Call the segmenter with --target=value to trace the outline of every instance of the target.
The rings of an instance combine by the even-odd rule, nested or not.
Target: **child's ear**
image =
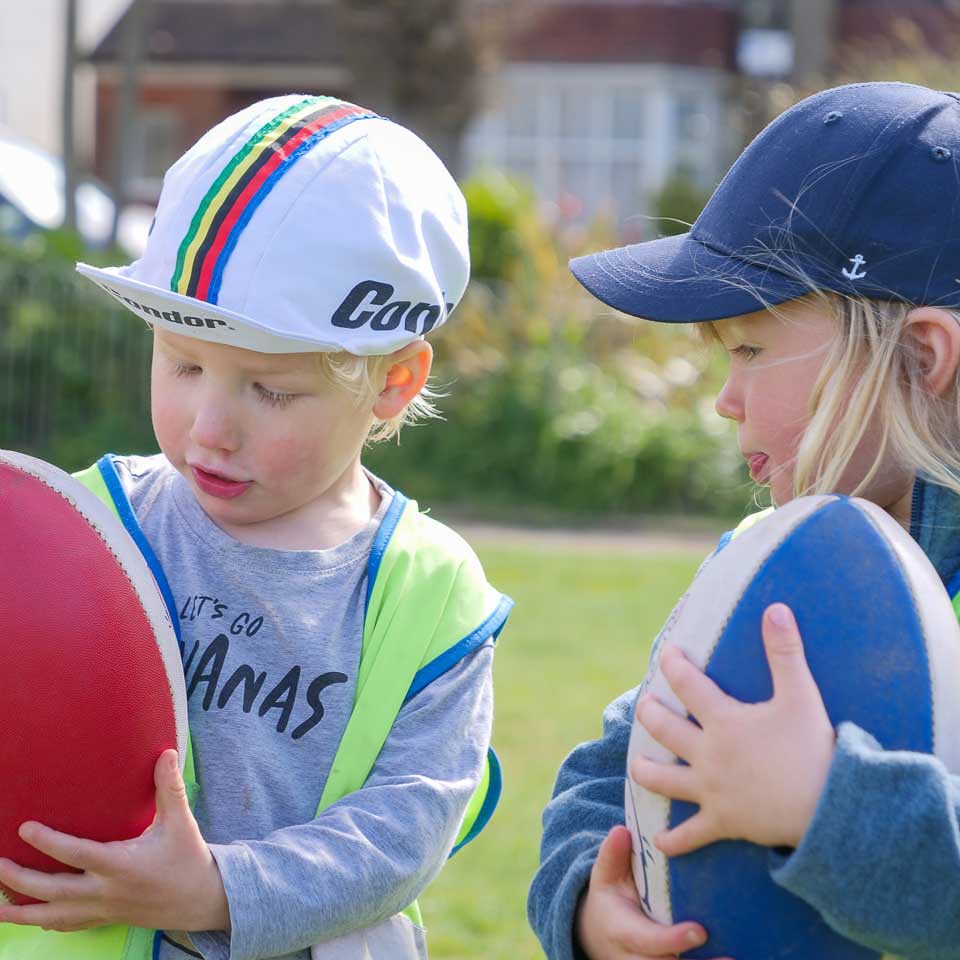
[[[391,364],[388,369],[384,387],[377,397],[373,407],[373,413],[379,420],[388,420],[396,416],[420,393],[426,382],[432,366],[433,353],[431,345],[425,340],[417,340],[395,352],[391,357]]]
[[[941,395],[955,382],[957,369],[960,364],[960,324],[951,312],[937,307],[924,306],[913,309],[908,314],[905,335],[913,340],[920,356],[925,384],[933,395]]]

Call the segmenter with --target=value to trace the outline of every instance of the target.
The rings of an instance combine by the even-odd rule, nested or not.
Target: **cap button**
[[[836,122],[842,118],[843,114],[838,111],[831,111],[826,114],[823,121],[825,125],[830,125]]]
[[[931,150],[931,155],[934,160],[940,162],[946,161],[953,155],[949,148],[942,146],[934,146]]]

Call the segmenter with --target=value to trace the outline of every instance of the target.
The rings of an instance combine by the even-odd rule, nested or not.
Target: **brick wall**
[[[531,18],[525,29],[510,42],[508,58],[517,62],[653,62],[734,68],[737,21],[736,12],[712,4],[600,3],[565,4],[544,9],[540,15]]]

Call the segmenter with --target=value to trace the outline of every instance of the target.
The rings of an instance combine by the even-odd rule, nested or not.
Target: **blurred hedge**
[[[434,381],[446,395],[439,403],[445,419],[404,429],[399,442],[371,447],[366,459],[370,467],[416,498],[491,511],[517,510],[585,514],[681,511],[732,516],[743,513],[751,492],[731,430],[712,413],[712,398],[720,381],[717,363],[691,330],[638,322],[603,307],[580,289],[566,270],[567,253],[610,245],[610,235],[602,229],[561,240],[541,223],[532,197],[508,180],[492,177],[467,184],[474,280],[452,321],[433,337],[437,355]],[[73,270],[74,259],[91,259],[70,237],[48,233],[16,249],[0,246],[0,445],[28,452],[74,470],[106,451],[155,451],[149,416],[149,331]],[[107,254],[99,262],[123,262]]]

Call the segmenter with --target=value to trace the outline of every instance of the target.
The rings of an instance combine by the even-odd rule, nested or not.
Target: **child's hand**
[[[0,881],[19,892],[46,902],[21,906],[0,903],[0,922],[36,925],[50,930],[71,931],[117,923],[153,929],[194,930],[229,930],[229,911],[218,869],[191,812],[174,750],[164,751],[155,766],[156,819],[140,837],[125,841],[100,843],[64,834],[32,821],[20,826],[20,837],[43,852],[84,872],[51,874],[24,868],[0,858]]]
[[[654,958],[671,957],[704,944],[708,936],[698,923],[685,922],[671,926],[660,926],[643,913],[631,870],[631,838],[626,826],[617,826],[612,829],[603,842],[592,870],[588,888],[579,906],[575,923],[578,941],[590,960],[650,960]]]
[[[762,624],[763,639],[775,689],[771,701],[746,705],[726,695],[675,648],[664,649],[660,669],[681,702],[696,719],[700,727],[647,696],[637,704],[637,717],[651,735],[689,765],[661,764],[636,756],[630,770],[634,782],[654,792],[700,805],[699,811],[685,822],[655,838],[656,847],[669,856],[683,854],[722,838],[745,839],[767,846],[797,846],[810,823],[832,761],[836,739],[818,689],[806,663],[801,638],[791,611],[782,604],[774,604],[765,611]]]

